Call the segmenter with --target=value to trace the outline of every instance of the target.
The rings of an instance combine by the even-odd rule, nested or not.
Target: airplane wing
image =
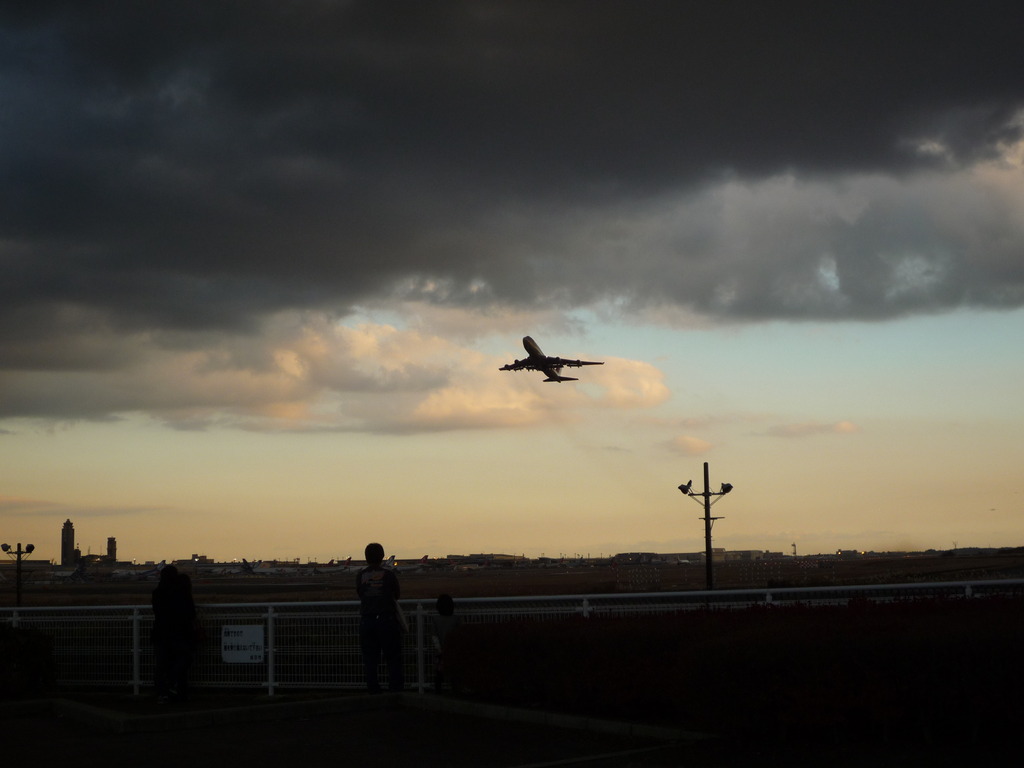
[[[504,365],[498,370],[505,371],[534,370],[547,372],[551,369],[558,369],[564,367],[579,367],[593,365],[603,365],[605,362],[600,362],[576,360],[570,360],[559,358],[546,358],[540,365],[529,360],[517,360],[513,363]]]
[[[540,370],[539,368],[527,359],[528,360],[515,360],[513,363],[502,366],[499,370],[504,371],[535,370]]]
[[[568,360],[560,358],[550,358],[549,363],[555,367],[579,367],[591,365],[603,365],[605,362],[597,362],[577,360]]]

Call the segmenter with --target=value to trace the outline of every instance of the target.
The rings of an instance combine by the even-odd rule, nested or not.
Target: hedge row
[[[461,626],[451,637],[446,659],[449,676],[465,695],[521,706],[535,706],[591,715],[662,723],[730,735],[768,737],[797,730],[820,734],[871,733],[875,735],[974,739],[1016,732],[1024,716],[1024,601],[991,599],[853,605],[841,608],[777,607],[728,612],[700,611],[651,617],[583,619]]]

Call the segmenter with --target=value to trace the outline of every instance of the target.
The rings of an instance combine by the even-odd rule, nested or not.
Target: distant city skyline
[[[495,0],[485,6],[426,4],[404,22],[385,4],[246,5],[244,24],[224,23],[225,8],[189,3],[141,5],[128,14],[97,14],[90,4],[43,4],[1,16],[0,89],[9,118],[0,132],[0,540],[35,543],[41,557],[60,558],[59,524],[74,519],[82,551],[102,552],[113,535],[124,558],[158,560],[200,550],[218,559],[359,557],[369,540],[400,556],[496,550],[527,554],[701,551],[701,509],[676,490],[710,462],[712,483],[736,486],[716,508],[715,545],[731,549],[896,551],[1018,545],[1024,538],[1020,469],[1024,434],[1024,91],[1024,57],[1014,11],[999,3],[925,14],[916,3],[784,4],[758,15],[741,3],[525,4]],[[527,334],[549,355],[603,362],[568,383],[500,369],[521,356]]]
[[[45,545],[35,545],[34,560],[51,560],[56,565],[68,566],[75,563],[75,552],[79,556],[99,556],[132,563],[187,562],[198,556],[204,560],[219,563],[241,562],[243,558],[252,562],[271,561],[325,564],[332,561],[343,562],[349,558],[355,563],[363,562],[362,552],[350,554],[315,557],[287,556],[263,557],[254,552],[251,557],[212,557],[203,546],[184,554],[162,554],[158,557],[138,557],[119,552],[117,536],[107,536],[104,548],[95,552],[90,545],[83,549],[76,543],[68,549],[71,539],[77,535],[73,520],[67,519],[60,528],[60,555],[56,557],[49,556]],[[631,553],[640,553],[673,556],[686,554],[704,557],[703,543],[699,549],[674,550],[628,549],[606,552],[583,551],[578,548],[562,551],[533,554],[497,548],[469,551],[421,552],[416,554],[387,552],[399,561],[414,561],[426,556],[431,559],[444,559],[449,557],[500,556],[523,557],[531,560],[544,559],[596,559]],[[715,552],[759,552],[792,556],[834,555],[843,552],[912,552],[1012,548],[1023,544],[1006,544],[994,547],[973,545],[961,546],[960,542],[953,541],[949,547],[929,547],[917,550],[879,550],[854,547],[841,547],[834,550],[801,552],[793,541],[785,550],[762,547],[729,547],[714,545]]]

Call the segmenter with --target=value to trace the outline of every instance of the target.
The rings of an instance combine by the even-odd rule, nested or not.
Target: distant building
[[[727,562],[736,561],[757,561],[765,558],[766,552],[762,550],[731,550],[723,553],[722,559]],[[715,560],[719,560],[717,551],[714,556]]]
[[[61,557],[60,561],[62,566],[75,565],[77,560],[74,536],[74,526],[68,518],[63,525],[61,536]]]
[[[630,552],[626,553],[619,553],[613,556],[613,562],[617,565],[637,565],[650,564],[659,556],[655,553],[651,552]]]
[[[116,552],[117,548],[116,543],[116,537],[108,537],[107,542],[107,558],[112,561],[117,561]]]

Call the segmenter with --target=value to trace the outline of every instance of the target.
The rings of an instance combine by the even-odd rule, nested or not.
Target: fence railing
[[[359,602],[339,602],[202,604],[197,607],[206,638],[200,643],[190,675],[191,684],[200,687],[265,689],[270,696],[281,689],[363,689],[363,669],[358,642]],[[843,605],[853,600],[890,601],[936,598],[969,599],[991,596],[1024,596],[1024,579],[909,584],[826,587],[460,599],[455,605],[461,624],[644,615],[701,609],[726,610],[756,606],[811,605]],[[51,637],[57,682],[60,686],[121,687],[138,694],[153,684],[153,659],[149,640],[153,617],[149,606],[91,606],[83,607],[0,607],[0,624],[36,630]],[[435,655],[432,640],[433,600],[408,599],[400,601],[410,626],[403,649],[406,678],[420,693],[432,684]]]

